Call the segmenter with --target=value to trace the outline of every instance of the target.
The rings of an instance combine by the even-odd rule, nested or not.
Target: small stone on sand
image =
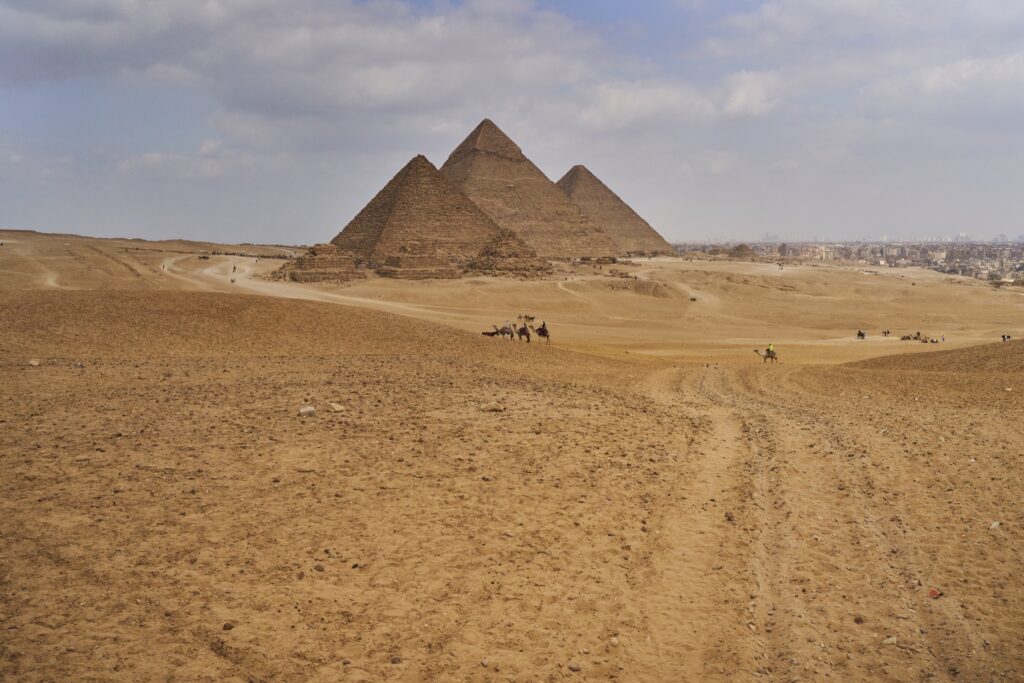
[[[316,408],[310,405],[306,405],[301,407],[298,412],[300,417],[310,417],[315,416],[316,412]]]

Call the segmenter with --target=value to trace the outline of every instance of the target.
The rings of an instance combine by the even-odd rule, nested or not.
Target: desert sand
[[[649,259],[626,266],[558,267],[551,277],[407,281],[372,277],[342,287],[263,280],[289,248],[90,238],[0,230],[0,633],[0,676],[8,680],[327,681],[796,681],[1024,681],[1022,456],[1024,443],[1024,341],[999,342],[1000,333],[1024,337],[1024,293],[920,270]],[[511,342],[479,335],[523,312],[548,321],[552,344]],[[765,365],[752,351],[775,343],[781,363]],[[917,331],[947,340],[937,346],[897,340]],[[260,255],[200,257],[214,249]]]

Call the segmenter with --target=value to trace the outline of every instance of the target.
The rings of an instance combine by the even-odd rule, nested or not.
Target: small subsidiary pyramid
[[[383,275],[399,277],[458,277],[457,267],[475,257],[501,233],[500,228],[457,188],[452,185],[424,156],[420,155],[411,160],[332,241],[335,246],[354,255],[356,259]]]
[[[318,282],[346,282],[353,279],[364,277],[365,273],[357,268],[356,261],[352,254],[344,251],[332,244],[316,244],[303,255],[288,261],[272,274],[272,279],[285,279],[303,283]]]
[[[547,274],[552,271],[551,265],[547,260],[537,256],[536,251],[510,230],[502,229],[500,233],[487,244],[476,257],[467,263],[466,270],[473,273],[492,275],[499,274],[510,274],[528,277],[538,275]]]
[[[442,173],[500,227],[512,231],[544,258],[611,257],[621,253],[613,241],[598,227],[548,178],[523,154],[522,150],[489,119],[484,119],[452,153],[441,169]]]
[[[609,236],[624,255],[653,255],[674,253],[672,246],[627,204],[584,166],[576,165],[561,178],[557,184],[571,201],[575,204],[599,227]]]

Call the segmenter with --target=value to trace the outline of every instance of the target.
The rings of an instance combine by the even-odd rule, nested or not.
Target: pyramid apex
[[[409,161],[405,166],[422,166],[426,165],[435,168],[433,164],[422,154],[418,154]]]
[[[525,158],[519,146],[513,141],[489,118],[484,118],[467,137],[451,154],[448,161],[475,152],[487,153],[515,160],[521,160]]]

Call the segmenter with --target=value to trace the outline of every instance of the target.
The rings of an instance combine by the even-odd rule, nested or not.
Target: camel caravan
[[[552,338],[544,320],[539,327],[534,327],[535,316],[522,314],[518,316],[515,325],[508,319],[503,326],[492,325],[493,330],[481,332],[483,336],[507,338],[511,341],[520,340],[530,343],[532,335],[545,339],[549,345]]]

